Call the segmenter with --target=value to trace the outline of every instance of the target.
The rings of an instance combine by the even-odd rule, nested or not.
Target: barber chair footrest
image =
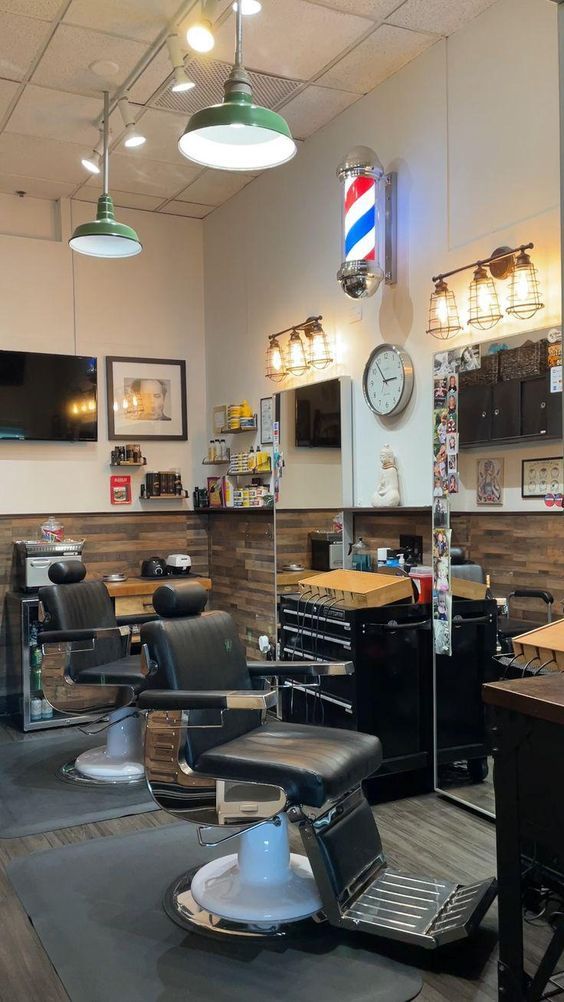
[[[492,879],[466,886],[435,878],[403,874],[384,868],[373,881],[342,910],[339,925],[352,930],[358,930],[434,949],[445,944],[468,937],[477,927],[496,895],[496,881]]]

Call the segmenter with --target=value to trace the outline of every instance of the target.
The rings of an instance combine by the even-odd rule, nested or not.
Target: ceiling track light
[[[100,137],[98,142],[90,154],[82,158],[81,161],[82,165],[86,170],[95,175],[100,173],[102,168],[103,150],[104,141],[103,138],[103,128],[100,128]]]
[[[435,289],[431,296],[427,333],[445,339],[454,336],[462,329],[459,318],[454,293],[447,288],[446,279],[466,270],[475,269],[470,288],[470,300],[469,323],[476,328],[486,330],[494,326],[503,318],[494,279],[501,280],[511,279],[506,314],[525,320],[530,319],[540,310],[544,308],[536,270],[528,253],[535,245],[531,242],[514,248],[504,247],[497,248],[489,258],[473,262],[434,277]]]
[[[134,256],[142,251],[142,246],[134,229],[126,224],[120,223],[115,219],[113,203],[109,190],[109,93],[104,91],[103,144],[103,191],[98,200],[96,219],[76,227],[69,241],[69,245],[73,251],[89,256],[104,258],[122,258]]]
[[[321,325],[322,315],[309,317],[301,323],[269,336],[269,344],[267,350],[265,376],[275,382],[280,382],[288,375],[301,376],[310,369],[321,370],[334,362],[334,356],[331,350],[327,336]],[[289,340],[284,350],[280,345],[279,337],[290,333]],[[305,334],[306,345],[299,333],[300,329]]]
[[[242,12],[243,16],[251,16],[260,12],[262,8],[262,3],[257,0],[242,0]],[[238,6],[237,0],[234,1],[232,5],[233,12],[237,12]]]
[[[179,35],[172,34],[167,37],[167,45],[170,59],[173,69],[174,79],[171,85],[171,90],[176,93],[182,93],[194,88],[195,84],[188,76],[184,67],[184,58],[181,51]]]
[[[136,120],[127,95],[123,95],[118,101],[118,106],[125,128],[124,145],[128,148],[135,148],[145,144],[146,138],[136,127]]]
[[[278,166],[290,160],[296,154],[296,147],[287,123],[282,116],[271,110],[254,104],[250,79],[243,65],[242,56],[242,11],[238,9],[236,15],[236,49],[234,66],[224,86],[224,98],[223,103],[205,108],[191,116],[186,128],[178,143],[180,152],[192,161],[206,167],[232,171],[258,171]]]
[[[200,18],[190,24],[187,30],[186,39],[190,47],[199,53],[208,53],[215,47],[215,39],[213,31],[213,21],[215,18],[217,4],[217,0],[202,0],[201,7],[201,14]]]

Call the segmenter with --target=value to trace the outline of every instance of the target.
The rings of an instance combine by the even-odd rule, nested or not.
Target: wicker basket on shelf
[[[498,367],[499,353],[482,355],[480,368],[468,371],[461,372],[459,378],[460,387],[484,384],[492,384],[498,382]]]
[[[505,350],[499,353],[499,364],[500,380],[505,381],[542,376],[548,369],[548,342],[546,338],[536,342],[528,342],[518,347]]]

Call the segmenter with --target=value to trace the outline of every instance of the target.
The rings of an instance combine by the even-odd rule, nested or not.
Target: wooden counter
[[[555,673],[548,675],[485,684],[482,690],[484,702],[498,708],[515,712],[527,717],[531,717],[553,723],[564,725],[564,673]]]
[[[125,581],[115,582],[104,582],[111,597],[115,598],[136,596],[143,595],[152,595],[156,588],[165,583],[170,582],[174,583],[185,580],[192,581],[201,584],[208,592],[211,588],[211,579],[206,577],[201,577],[189,575],[185,577],[175,576],[164,576],[156,578],[128,577]]]

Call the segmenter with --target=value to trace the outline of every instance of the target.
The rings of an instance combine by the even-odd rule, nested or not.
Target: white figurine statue
[[[385,445],[380,452],[380,460],[382,468],[379,483],[376,492],[372,495],[371,503],[373,507],[394,507],[400,505],[399,479],[394,454],[389,445]]]

